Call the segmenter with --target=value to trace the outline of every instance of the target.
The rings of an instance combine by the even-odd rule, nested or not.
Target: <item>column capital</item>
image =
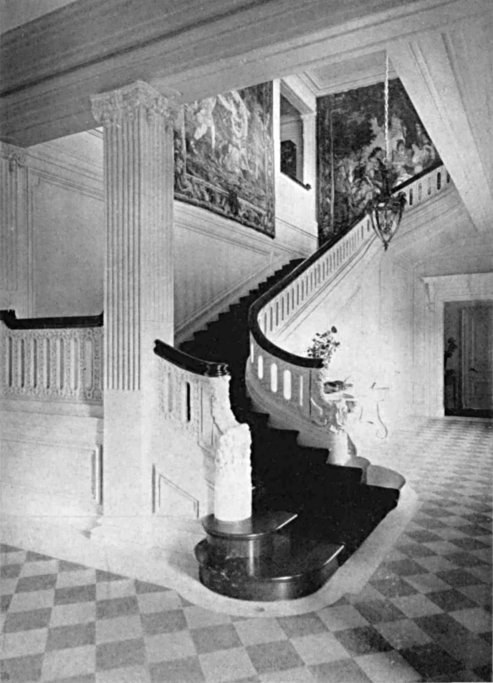
[[[9,167],[12,172],[18,167],[26,166],[27,158],[27,154],[24,148],[19,147],[0,141],[0,157],[5,158],[9,160]]]
[[[133,83],[118,89],[91,96],[92,113],[96,121],[106,127],[119,124],[123,119],[133,119],[140,112],[144,112],[148,118],[162,117],[166,123],[171,123],[176,113],[177,107],[175,97],[165,96],[149,84],[143,81],[137,81]]]

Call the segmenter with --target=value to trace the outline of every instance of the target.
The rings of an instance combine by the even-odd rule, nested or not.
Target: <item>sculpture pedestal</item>
[[[244,600],[271,601],[299,598],[318,590],[338,568],[337,557],[344,545],[292,536],[289,532],[289,524],[297,518],[296,514],[280,511],[254,515],[250,519],[237,522],[223,522],[210,515],[202,521],[207,537],[196,546],[195,554],[200,566],[199,574],[201,582],[210,589],[223,595]]]

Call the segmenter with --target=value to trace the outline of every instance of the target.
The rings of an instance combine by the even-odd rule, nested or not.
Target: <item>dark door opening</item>
[[[468,301],[466,302],[446,302],[444,309],[444,399],[445,415],[476,417],[493,417],[493,302],[485,301]]]

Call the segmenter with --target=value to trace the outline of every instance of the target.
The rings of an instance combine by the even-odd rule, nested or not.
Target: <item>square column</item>
[[[173,187],[174,183],[172,121],[172,103],[146,83],[139,81],[120,89],[91,97],[93,116],[104,128],[104,161],[106,216],[106,243],[104,334],[104,516],[131,517],[150,514],[152,495],[150,457],[152,417],[156,399],[155,377],[157,360],[153,352],[154,339],[173,343],[174,316],[173,311]]]

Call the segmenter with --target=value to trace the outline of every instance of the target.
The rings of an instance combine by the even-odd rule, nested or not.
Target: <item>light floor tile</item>
[[[413,681],[420,681],[421,677],[416,670],[412,668],[404,658],[398,653],[394,651],[389,652],[370,654],[357,657],[355,661],[374,683],[405,683]]]
[[[180,596],[173,591],[164,591],[160,592],[144,593],[137,595],[140,613],[149,613],[170,610],[180,609],[182,606],[182,602]]]
[[[106,671],[98,672],[96,681],[99,683],[150,683],[150,675],[148,669],[143,666],[132,666],[113,669]]]
[[[384,622],[373,625],[389,643],[396,649],[401,650],[431,642],[431,638],[410,619],[403,619],[390,622]]]
[[[253,676],[257,673],[246,651],[242,648],[232,648],[234,649],[224,650],[199,655],[200,663],[206,679],[210,683],[221,683],[225,681],[232,681]]]
[[[48,590],[30,591],[13,595],[11,605],[10,603],[9,612],[13,612],[33,610],[50,607],[53,605],[55,592],[53,588]]]
[[[39,575],[50,574],[56,574],[58,570],[58,561],[54,559],[45,561],[31,562],[25,563],[22,568],[21,575],[23,577]]]
[[[0,638],[0,651],[3,658],[10,658],[36,654],[44,652],[47,640],[48,628],[38,629],[2,634]]]
[[[478,607],[479,608],[471,608],[450,612],[450,615],[470,631],[476,633],[481,633],[492,630],[492,617],[488,612]]]
[[[46,653],[43,660],[43,680],[46,681],[61,678],[67,678],[95,672],[95,645],[87,645],[80,647],[72,648],[65,650],[51,651]]]
[[[231,616],[226,614],[213,612],[198,606],[190,606],[183,609],[188,627],[192,629],[223,624],[231,622]]]
[[[196,647],[188,630],[182,630],[168,633],[164,633],[151,636],[145,636],[144,640],[145,644],[148,661],[155,662],[166,661],[194,656],[197,654]]]
[[[306,665],[310,665],[319,664],[349,657],[349,653],[335,637],[332,633],[321,633],[292,638],[291,642],[294,647]]]
[[[260,675],[260,679],[261,683],[315,683],[316,680],[309,669],[305,667],[296,668],[280,671],[264,673]]]
[[[16,578],[6,578],[0,580],[0,595],[10,595],[14,593],[17,585],[18,579]]]
[[[392,598],[392,602],[407,616],[411,618],[441,613],[442,611],[437,605],[427,598],[424,594],[419,593],[414,595]]]
[[[100,643],[121,640],[128,640],[142,637],[143,631],[140,615],[129,615],[125,616],[98,620],[96,623],[96,643]]]
[[[421,593],[425,593],[443,590],[447,590],[451,587],[445,582],[434,574],[430,573],[425,573],[423,574],[418,574],[404,577],[408,583],[409,583]]]
[[[95,583],[96,570],[92,569],[88,569],[82,570],[61,572],[58,574],[56,588],[61,588],[86,585]]]
[[[287,636],[285,632],[280,626],[276,619],[270,618],[260,619],[248,619],[233,623],[241,641],[245,646],[282,640],[286,640]]]
[[[96,604],[93,602],[87,601],[80,603],[73,603],[60,605],[56,605],[52,608],[50,622],[50,626],[54,627],[59,626],[85,623],[90,622],[95,620],[96,612]]]
[[[369,622],[364,618],[356,608],[351,605],[342,605],[335,607],[328,607],[323,609],[318,612],[318,615],[330,630],[334,631],[363,626],[367,626]]]
[[[100,582],[96,583],[96,596],[97,600],[117,599],[122,597],[133,596],[135,595],[135,585],[133,580],[129,579]]]

